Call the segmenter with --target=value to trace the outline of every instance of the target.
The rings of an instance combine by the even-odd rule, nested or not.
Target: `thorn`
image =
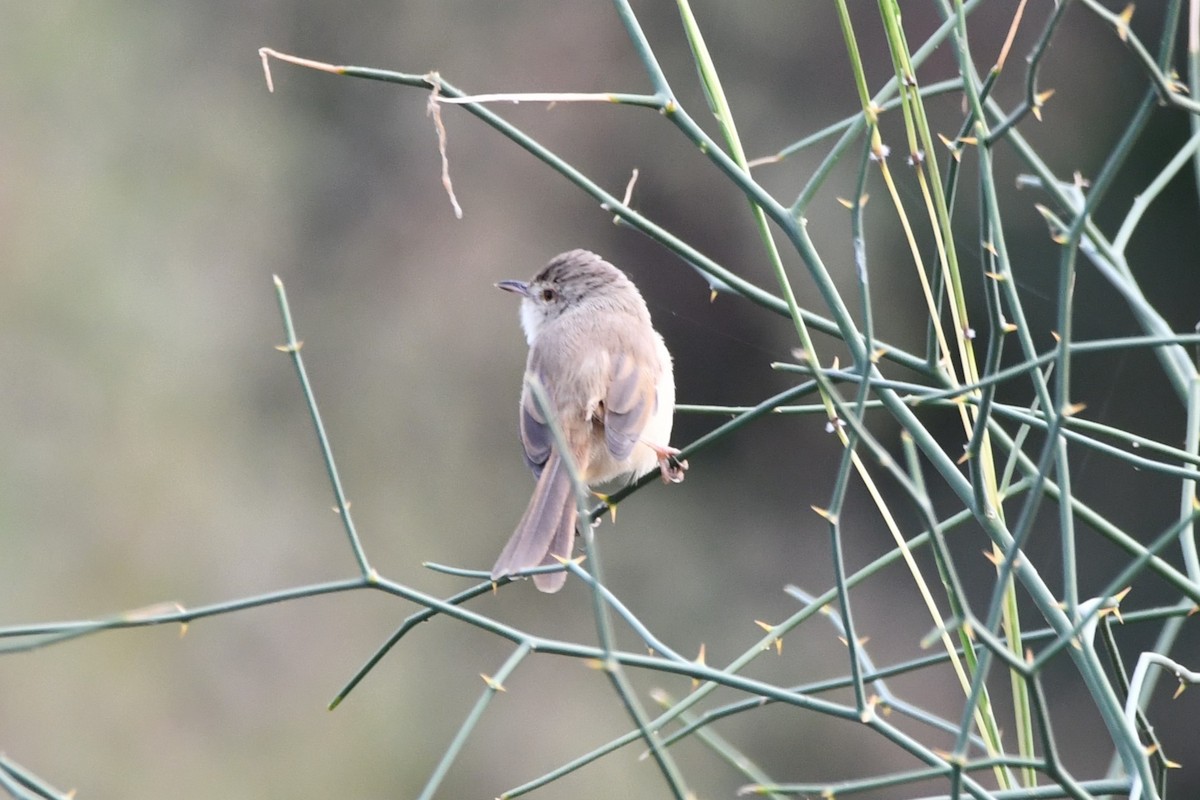
[[[276,345],[275,349],[281,352],[290,353],[297,353],[303,348],[303,341],[300,341],[293,344]]]
[[[1002,332],[1007,333],[1013,333],[1019,330],[1018,326],[1013,323],[1007,322],[1002,325]]]
[[[826,509],[814,505],[809,507],[824,519],[832,524],[837,524],[837,516]]]
[[[480,676],[490,690],[500,692],[505,692],[506,688],[498,681],[493,678],[493,677],[480,672]]]
[[[607,508],[610,514],[611,523],[615,524],[617,515],[617,504],[612,502],[607,494],[594,491],[591,493],[596,496]]]
[[[775,626],[760,620],[755,620],[755,624],[768,633],[773,633]],[[773,641],[778,655],[782,655],[782,639],[779,637],[775,637]]]
[[[1086,409],[1087,405],[1081,402],[1069,404],[1062,410],[1063,416],[1072,417]]]
[[[174,612],[178,613],[185,611],[184,607],[177,602],[169,601],[164,601],[128,611],[122,614],[121,618],[128,621],[142,621],[150,619]]]
[[[1177,688],[1172,697],[1173,700],[1178,698],[1184,691],[1188,685],[1184,681],[1180,680]]]
[[[852,209],[855,205],[849,200],[841,197],[837,197],[836,200],[837,202],[847,209]]]
[[[927,649],[940,639],[948,630],[942,623],[927,634],[919,641],[919,647],[923,650]]]
[[[983,243],[984,249],[992,255],[996,256],[998,251],[993,242],[987,241]]]
[[[1167,88],[1173,94],[1180,94],[1185,95],[1189,94],[1189,90],[1186,84],[1180,80],[1177,70],[1171,69],[1167,79]]]
[[[1129,3],[1118,16],[1118,22],[1116,28],[1119,39],[1123,42],[1127,40],[1130,24],[1134,12],[1135,4]]]
[[[1053,96],[1055,92],[1054,88],[1035,95],[1034,102],[1031,112],[1038,122],[1042,121],[1042,116],[1041,109],[1046,100]]]
[[[700,645],[697,657],[693,662],[700,666],[707,666],[706,661],[706,647],[703,641]],[[699,687],[701,682],[699,678],[693,677],[692,682],[692,689],[693,691]]]

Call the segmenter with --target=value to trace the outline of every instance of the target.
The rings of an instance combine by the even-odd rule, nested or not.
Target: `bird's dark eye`
[[[555,290],[551,288],[544,288],[541,293],[541,298],[546,302],[550,302],[554,300],[556,296]]]

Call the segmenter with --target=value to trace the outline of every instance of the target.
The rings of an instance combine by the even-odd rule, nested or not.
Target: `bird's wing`
[[[604,401],[604,419],[606,446],[615,459],[622,460],[628,459],[642,435],[648,416],[653,412],[656,399],[654,390],[655,382],[645,369],[638,366],[638,359],[624,353],[618,353],[611,359],[608,388]]]
[[[550,455],[553,442],[553,434],[531,391],[526,387],[522,393],[519,425],[524,458],[527,465],[533,472],[539,478]],[[542,376],[538,376],[544,388],[546,384]]]

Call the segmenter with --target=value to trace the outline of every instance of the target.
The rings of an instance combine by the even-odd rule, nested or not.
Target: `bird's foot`
[[[681,450],[667,446],[665,447],[654,447],[657,456],[661,476],[664,483],[679,483],[683,481],[689,465],[687,461],[679,458]]]

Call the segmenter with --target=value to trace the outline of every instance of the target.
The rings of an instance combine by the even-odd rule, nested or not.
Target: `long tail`
[[[539,478],[528,506],[510,539],[502,551],[491,572],[492,579],[537,566],[557,564],[556,556],[565,559],[570,558],[573,549],[576,523],[578,513],[569,473],[556,452],[552,452]],[[533,576],[536,587],[543,592],[553,593],[561,589],[566,582],[567,572],[560,572]]]

